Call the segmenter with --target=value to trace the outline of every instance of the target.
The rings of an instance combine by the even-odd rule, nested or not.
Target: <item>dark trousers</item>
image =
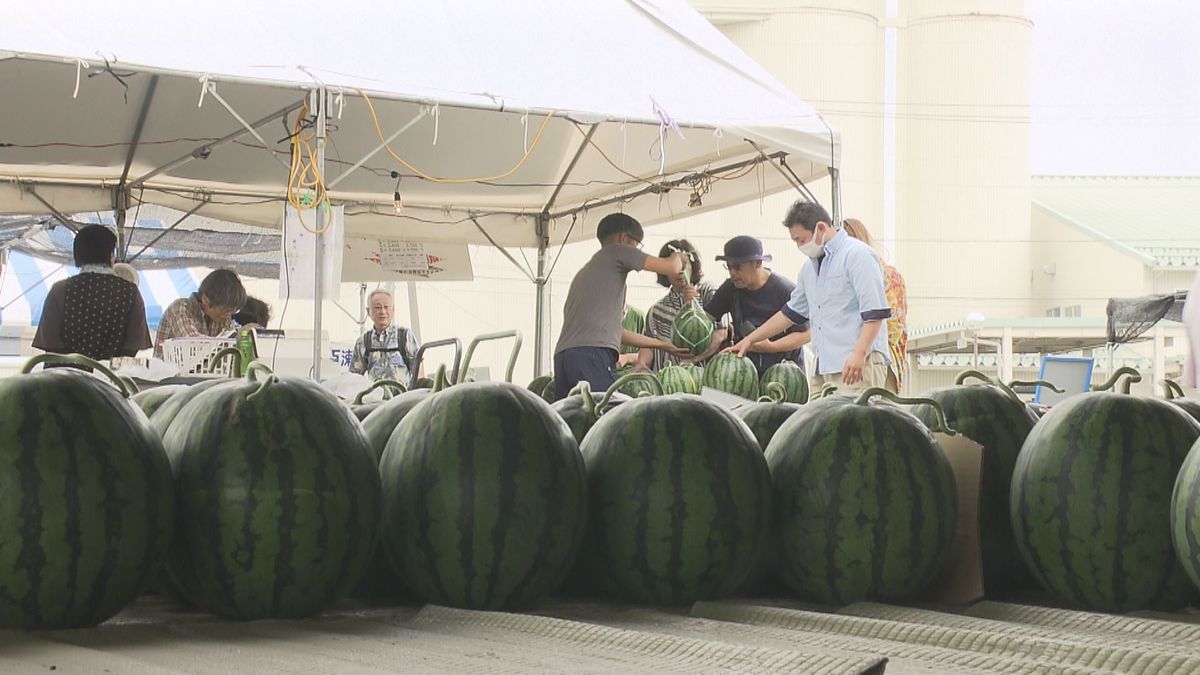
[[[615,381],[615,370],[618,356],[616,350],[600,347],[574,347],[554,354],[555,401],[563,399],[575,385],[582,381],[587,381],[593,392],[605,392]]]

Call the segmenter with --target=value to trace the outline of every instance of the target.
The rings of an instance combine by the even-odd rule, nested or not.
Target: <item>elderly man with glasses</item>
[[[372,328],[359,337],[354,346],[351,360],[350,371],[359,374],[364,374],[375,380],[384,379],[394,380],[405,384],[409,383],[419,345],[413,333],[405,327],[396,326],[392,323],[394,307],[392,294],[384,290],[375,290],[368,297],[368,312],[373,324]],[[418,372],[418,378],[424,373]]]
[[[761,241],[751,236],[737,236],[725,243],[723,255],[715,257],[717,261],[723,261],[729,277],[715,292],[703,309],[716,321],[729,314],[728,329],[718,328],[709,351],[697,360],[706,359],[724,344],[731,330],[735,344],[768,321],[790,298],[795,287],[795,283],[763,266],[773,258],[764,253]],[[809,342],[810,336],[806,322],[795,325],[790,325],[779,332],[749,346],[747,356],[755,366],[760,376],[771,366],[786,360],[792,361],[804,367],[802,346]]]

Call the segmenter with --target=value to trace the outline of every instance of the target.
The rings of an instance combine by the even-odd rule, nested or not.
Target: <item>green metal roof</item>
[[[1173,268],[1200,266],[1200,177],[1033,176],[1032,181],[1032,199],[1033,207],[1089,235],[1102,240],[1151,266]]]

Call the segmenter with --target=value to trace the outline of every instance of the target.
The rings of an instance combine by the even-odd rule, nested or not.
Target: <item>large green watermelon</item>
[[[1174,548],[1179,562],[1194,585],[1200,588],[1200,440],[1190,450],[1178,474],[1172,495],[1171,517],[1170,521]]]
[[[581,447],[587,467],[589,499],[589,530],[581,560],[582,577],[596,580],[601,590],[627,601],[657,604],[683,604],[721,597],[735,590],[749,573],[763,544],[770,501],[770,480],[763,455],[746,425],[725,409],[697,396],[680,395],[635,399],[603,415],[585,439]]]
[[[1075,396],[1057,404],[1037,423],[1023,445],[1014,470],[1011,489],[1011,512],[1016,542],[1031,572],[1044,587],[1066,601],[1094,610],[1116,612],[1152,609],[1173,610],[1187,605],[1196,595],[1172,550],[1170,516],[1172,510],[1171,493],[1184,458],[1200,434],[1200,424],[1166,401],[1108,392],[1095,392]]]
[[[760,391],[765,391],[766,386],[770,383],[777,383],[781,385],[785,393],[784,401],[789,403],[802,404],[807,403],[809,398],[809,387],[807,377],[803,369],[793,361],[783,361],[767,368],[760,380]]]
[[[783,423],[801,408],[800,404],[783,402],[768,402],[764,401],[745,405],[734,411],[748,426],[758,442],[760,448],[765,451],[771,439]]]
[[[1164,380],[1161,384],[1163,388],[1166,400],[1179,407],[1187,413],[1194,419],[1200,422],[1200,401],[1187,398],[1183,390],[1178,383],[1172,380]]]
[[[403,419],[389,440],[380,468],[384,494],[382,543],[405,585],[423,601],[464,608],[487,609],[521,607],[537,600],[559,584],[570,570],[584,531],[586,484],[583,462],[568,426],[541,398],[521,387],[505,383],[474,383],[450,388],[422,402]]]
[[[1019,553],[1013,533],[1009,502],[1013,469],[1022,445],[1038,419],[1010,389],[994,384],[984,375],[969,371],[958,376],[956,385],[931,391],[925,396],[941,405],[948,426],[984,447],[981,470],[979,505],[979,527],[984,575],[984,587],[988,597],[1001,598],[1036,586]],[[935,422],[935,411],[931,405],[917,405],[911,412],[930,426]],[[969,376],[983,379],[983,383],[963,385]]]
[[[175,394],[187,389],[187,385],[177,384],[154,387],[140,392],[132,396],[130,400],[139,406],[148,418],[152,415],[168,400]]]
[[[207,390],[188,403],[170,425],[164,439],[174,475],[178,502],[176,531],[168,561],[167,572],[193,603],[219,616],[240,619],[307,617],[321,610],[351,589],[363,574],[375,544],[380,510],[380,485],[376,462],[359,424],[342,402],[315,382],[306,379],[269,376],[262,382],[253,381],[254,370],[249,377]]]
[[[172,394],[167,399],[159,404],[149,419],[151,427],[160,438],[164,436],[168,428],[186,405],[201,394],[213,388],[238,382],[238,379],[228,378],[221,378],[217,379],[211,379],[187,386],[183,389]]]
[[[775,496],[771,539],[776,545],[777,572],[783,581],[805,600],[841,605],[864,600],[899,601],[914,598],[930,584],[946,560],[956,524],[957,504],[956,486],[949,462],[925,425],[899,407],[884,403],[868,403],[875,396],[891,396],[883,389],[869,389],[853,401],[837,398],[822,399],[801,407],[776,432],[766,450]]]
[[[694,299],[677,314],[672,327],[672,342],[674,346],[688,349],[693,356],[698,356],[707,351],[711,343],[715,330],[714,324],[702,307],[698,299]]]
[[[567,397],[555,403],[551,407],[568,425],[577,443],[581,443],[584,437],[603,413],[609,411],[617,405],[631,399],[617,391],[619,383],[615,383],[608,392],[600,393],[592,393],[586,381],[580,383]]]
[[[721,353],[712,358],[705,367],[703,378],[703,386],[712,388],[751,400],[758,399],[760,389],[758,373],[754,365],[749,359],[740,357],[732,353]]]
[[[382,379],[376,381],[369,387],[358,393],[351,403],[350,408],[352,412],[359,421],[364,420],[369,414],[389,400],[395,395],[404,394],[407,390],[404,385],[393,380]],[[365,397],[377,389],[384,389],[383,400],[371,402],[365,402]]]
[[[660,382],[656,387],[656,376],[651,373],[645,373],[649,378],[641,378],[623,379],[630,375],[637,373],[635,366],[631,364],[620,368],[616,373],[616,381],[623,381],[616,390],[622,394],[634,398],[644,395],[658,394],[663,392]]]
[[[700,380],[694,378],[693,373],[681,366],[669,365],[659,370],[656,375],[665,394],[700,394]]]
[[[59,368],[0,379],[0,629],[62,629],[95,625],[111,617],[143,590],[160,565],[172,533],[174,501],[169,465],[161,443],[149,427],[145,415],[110,385],[74,369]],[[57,361],[63,357],[35,357],[27,368],[43,361]]]
[[[531,381],[527,388],[534,393],[543,398],[546,402],[551,404],[555,402],[555,382],[552,375],[544,375],[538,377]]]

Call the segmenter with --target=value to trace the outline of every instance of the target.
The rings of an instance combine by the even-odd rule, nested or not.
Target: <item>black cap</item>
[[[727,263],[735,264],[753,261],[761,261],[768,262],[772,260],[772,256],[764,254],[761,241],[753,237],[742,235],[733,238],[726,242],[723,254],[716,257],[716,261],[723,261]]]

